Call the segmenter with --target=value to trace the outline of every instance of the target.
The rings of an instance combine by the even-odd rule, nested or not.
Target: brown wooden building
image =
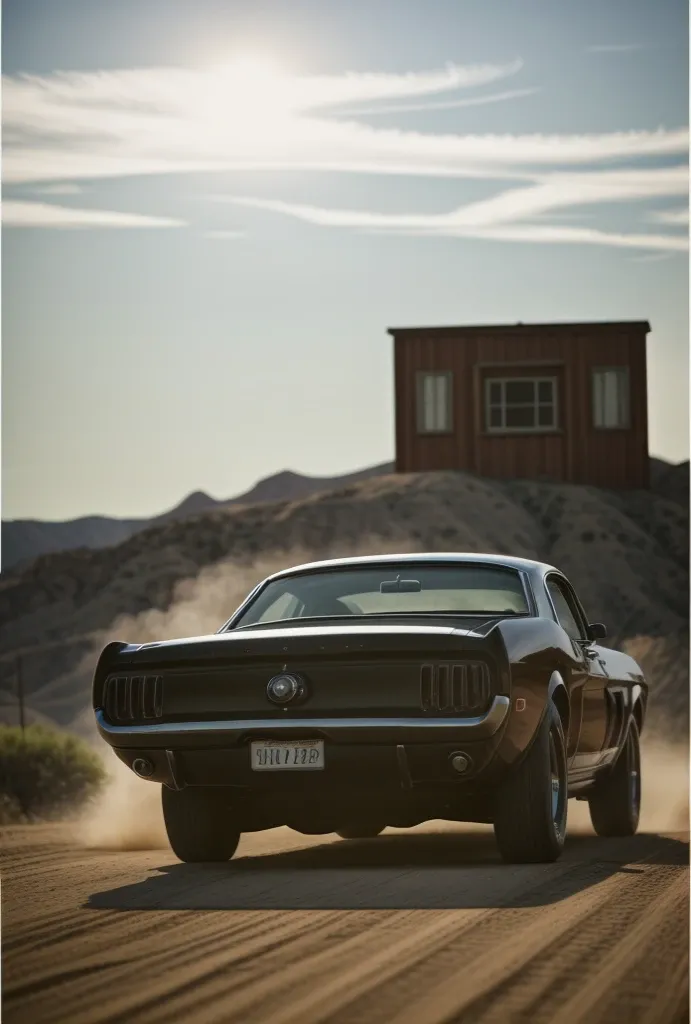
[[[649,486],[646,349],[647,322],[604,322],[600,323],[529,324],[389,329],[394,339],[397,471],[466,470],[486,477],[552,479],[612,488],[644,488]]]

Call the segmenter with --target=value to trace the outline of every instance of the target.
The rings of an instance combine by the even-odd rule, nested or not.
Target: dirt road
[[[377,1024],[435,1024],[439,1022],[557,1022],[561,1024],[647,1024],[688,1021],[688,835],[641,835],[626,841],[571,835],[564,858],[556,865],[509,867],[499,864],[491,833],[436,830],[434,825],[409,833],[388,832],[373,841],[345,842],[332,837],[310,839],[284,829],[244,838],[236,859],[226,866],[198,867],[178,864],[168,850],[117,853],[88,850],[73,843],[65,826],[2,829],[2,920],[4,1020],[7,1024],[118,1024],[196,1022]]]

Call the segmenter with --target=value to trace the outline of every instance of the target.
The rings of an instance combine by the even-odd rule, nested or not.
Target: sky
[[[131,517],[159,514],[196,489],[227,498],[282,469],[330,477],[394,458],[391,326],[596,320],[648,320],[650,452],[676,462],[688,457],[688,4],[678,0],[166,0],[5,0],[2,6],[3,119],[2,288],[2,518],[67,519],[91,513]]]

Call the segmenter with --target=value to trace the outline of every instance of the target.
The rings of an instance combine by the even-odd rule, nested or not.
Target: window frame
[[[403,559],[380,562],[367,560],[349,565],[333,564],[317,565],[297,571],[287,570],[268,577],[256,586],[228,620],[220,628],[217,633],[231,632],[236,629],[258,629],[266,627],[266,623],[253,623],[242,625],[243,617],[272,583],[306,577],[335,574],[351,570],[378,570],[386,572],[415,571],[419,568],[430,569],[454,568],[456,563],[438,559],[414,559],[414,566]],[[517,618],[537,618],[540,612],[530,574],[524,569],[508,563],[479,560],[458,563],[481,569],[497,569],[518,576],[527,606],[527,612],[514,613]],[[432,618],[447,613],[435,611],[388,612],[392,618]],[[461,611],[447,614],[450,616],[484,618],[494,613]],[[376,622],[377,615],[370,615]]]
[[[552,434],[560,432],[559,421],[559,377],[553,373],[549,375],[490,376],[484,377],[485,433],[494,435],[529,434]],[[510,403],[512,407],[521,407],[532,408],[537,420],[539,407],[548,405],[548,403],[539,403],[539,384],[550,383],[552,387],[552,403],[553,416],[551,425],[542,426],[536,423],[532,426],[510,427],[505,425],[507,405],[506,398],[506,385],[510,383],[532,383],[535,387],[535,401],[531,403]],[[501,406],[491,402],[491,385],[500,384],[502,391]],[[492,408],[501,408],[504,425],[494,427],[491,423]]]
[[[416,434],[426,437],[433,436],[447,436],[452,434],[454,429],[453,371],[447,370],[417,370],[416,375]],[[425,404],[424,395],[425,379],[430,378],[444,378],[446,382],[447,394],[447,425],[442,428],[426,429],[425,424]]]
[[[630,366],[620,364],[618,365],[604,365],[593,366],[591,370],[591,423],[593,430],[602,431],[631,430],[631,401]],[[600,375],[615,372],[625,383],[624,400],[623,407],[624,411],[623,422],[612,425],[597,422],[598,404],[596,400],[596,378]],[[617,397],[618,413],[622,411],[622,394],[618,392]],[[602,410],[604,414],[604,400]]]
[[[573,616],[582,634],[578,639],[568,637],[575,643],[588,642],[588,620],[584,610],[574,590],[568,580],[561,573],[551,572],[545,576],[544,581],[545,592],[555,620],[563,630],[549,587],[550,582],[556,584],[562,592]]]

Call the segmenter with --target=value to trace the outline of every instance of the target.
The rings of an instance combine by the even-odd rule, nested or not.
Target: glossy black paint
[[[431,564],[475,563],[505,566],[521,574],[530,608],[529,616],[393,616],[375,624],[361,616],[333,624],[233,629],[243,610],[270,580],[262,582],[216,635],[141,645],[111,643],[103,650],[94,676],[93,704],[100,733],[130,767],[137,757],[147,757],[155,767],[150,779],[170,785],[226,785],[241,803],[250,792],[258,798],[246,821],[265,820],[277,825],[309,813],[305,806],[321,807],[330,792],[336,806],[345,806],[357,790],[398,815],[446,816],[463,820],[491,820],[492,790],[528,750],[551,699],[560,711],[566,735],[570,794],[582,794],[619,754],[632,715],[643,726],[649,689],[634,659],[597,643],[605,628],[590,625],[566,578],[552,565],[491,555],[431,555],[336,560],[287,570],[270,578],[354,566],[419,561]],[[420,707],[419,666],[427,661],[448,664],[482,658],[491,670],[492,696],[506,702],[492,711],[498,725],[478,725],[479,717],[431,715]],[[164,678],[163,715],[154,727],[114,728],[103,713],[103,685],[109,674],[159,672]],[[276,736],[280,721],[280,737],[322,736],[327,744],[329,772],[257,774],[249,769],[248,740]],[[266,698],[265,683],[281,670],[301,673],[308,687],[300,706],[281,709]],[[583,636],[572,640],[557,620],[546,581],[557,581],[571,593]],[[450,769],[449,756],[459,750],[467,754],[472,768],[461,778]],[[279,792],[283,797],[285,820],[263,811]],[[203,731],[189,732],[188,725],[205,722]],[[370,723],[367,729],[356,729],[358,716]],[[322,811],[321,824],[332,820]]]

